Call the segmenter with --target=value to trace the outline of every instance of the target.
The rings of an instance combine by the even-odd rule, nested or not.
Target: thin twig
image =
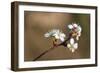
[[[40,54],[40,55],[33,60],[34,61],[38,60],[38,59],[47,53],[54,49],[56,48],[54,47],[62,46],[60,45],[65,46],[67,45],[67,41],[71,38],[69,36],[65,41],[55,46],[54,46]]]
[[[39,55],[39,56],[34,59],[33,61],[35,61],[48,52],[56,48],[55,47],[54,45],[53,47],[52,47]]]

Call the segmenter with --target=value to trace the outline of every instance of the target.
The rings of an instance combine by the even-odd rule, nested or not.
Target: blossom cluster
[[[80,36],[81,36],[82,29],[81,26],[75,23],[71,23],[73,24],[69,24],[68,27],[70,30],[71,35],[72,35],[70,39],[70,41],[67,45],[68,48],[73,52],[78,48],[78,44],[77,41],[78,41]],[[75,41],[76,39],[76,43]]]
[[[66,41],[67,42],[69,43],[67,43],[66,47],[69,48],[70,51],[73,52],[78,48],[78,42],[81,35],[82,30],[81,26],[75,23],[70,24],[68,26],[69,31],[70,30],[69,34],[71,35],[69,41],[70,42]],[[55,43],[56,43],[57,44],[55,45],[60,44],[55,42],[57,42],[57,40],[60,40],[62,43],[65,42],[67,36],[66,37],[66,33],[65,35],[61,30],[57,29],[52,29],[54,30],[51,30],[43,35],[48,38],[49,37],[54,37],[56,41],[52,41]]]

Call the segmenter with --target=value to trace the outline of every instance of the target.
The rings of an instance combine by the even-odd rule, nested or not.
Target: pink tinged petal
[[[73,27],[71,24],[69,25],[68,26],[69,29],[73,29]]]
[[[76,52],[75,51],[75,49],[71,49],[72,53]]]
[[[79,38],[81,35],[80,31],[78,34]]]
[[[60,40],[63,42],[65,39],[62,37],[60,37]]]
[[[79,26],[75,23],[74,22],[73,27],[77,28]]]
[[[78,43],[76,43],[73,45],[74,49],[77,49],[78,47]]]
[[[72,37],[70,40],[70,44],[73,45],[74,43],[74,39]]]

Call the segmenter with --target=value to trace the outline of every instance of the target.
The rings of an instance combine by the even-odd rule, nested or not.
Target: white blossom
[[[65,39],[66,35],[63,33],[58,29],[54,29],[50,31],[43,35],[46,37],[52,37],[52,36],[56,38],[57,39],[58,39],[63,42]]]
[[[74,29],[72,28],[77,27],[79,26],[75,23],[71,24],[69,24],[68,27],[70,29]]]
[[[79,38],[81,35],[82,30],[81,26],[75,23],[71,24],[69,24],[68,27],[70,29],[77,33],[76,40],[79,40]]]
[[[71,53],[75,52],[75,51],[78,47],[78,43],[75,43],[73,38],[71,38],[70,41],[71,42],[67,44],[67,47],[73,52]]]

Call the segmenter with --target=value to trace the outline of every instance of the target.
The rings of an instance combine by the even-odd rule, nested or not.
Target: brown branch
[[[47,53],[54,49],[55,49],[55,47],[61,46],[61,45],[65,47],[66,45],[67,47],[67,42],[70,38],[71,37],[68,38],[63,42],[55,46],[54,46],[40,54],[40,55],[33,60],[34,61],[38,60],[38,59]]]
[[[54,48],[58,46],[54,46],[52,47],[39,55],[39,56],[34,59],[33,61],[35,61],[45,54],[54,49],[56,49]]]

